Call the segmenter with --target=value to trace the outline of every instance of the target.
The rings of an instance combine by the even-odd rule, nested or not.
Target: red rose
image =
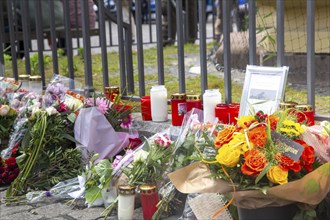
[[[314,148],[310,146],[305,142],[302,140],[296,140],[294,141],[298,143],[303,146],[304,146],[304,149],[300,158],[300,165],[309,172],[313,171],[312,170],[312,164],[314,163],[315,159],[314,152]]]
[[[265,168],[268,163],[267,159],[264,153],[256,149],[251,149],[253,150],[247,151],[244,155],[245,161],[241,168],[241,170],[243,174],[255,177],[257,177],[261,171]]]
[[[16,174],[10,174],[8,177],[7,182],[10,183],[14,181],[17,176]]]
[[[128,148],[132,150],[133,150],[141,144],[142,142],[140,138],[129,138],[129,143]]]
[[[16,167],[17,166],[16,161],[17,160],[13,157],[11,157],[5,160],[5,165],[6,163],[8,167]]]
[[[295,171],[293,172],[298,172],[300,171],[302,167],[300,165],[299,161],[297,162],[286,156],[281,154],[277,154],[275,157],[279,163],[279,165],[282,169],[287,171],[290,170]]]

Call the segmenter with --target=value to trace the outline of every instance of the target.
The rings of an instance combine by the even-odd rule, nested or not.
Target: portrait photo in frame
[[[245,79],[241,98],[239,116],[244,116],[252,114],[261,110],[266,114],[271,114],[275,112],[278,108],[280,103],[284,100],[285,89],[289,67],[284,66],[282,67],[269,67],[259,66],[247,65]]]

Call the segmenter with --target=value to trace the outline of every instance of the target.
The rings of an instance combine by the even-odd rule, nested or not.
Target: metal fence
[[[17,58],[24,55],[25,63],[25,74],[31,74],[30,57],[32,52],[36,52],[38,56],[38,68],[44,90],[46,86],[44,64],[44,53],[51,53],[53,62],[53,73],[59,73],[58,59],[58,48],[63,47],[67,56],[69,77],[74,80],[73,51],[83,46],[85,86],[84,91],[87,96],[94,92],[91,55],[93,48],[99,48],[102,60],[103,87],[109,86],[109,77],[107,52],[115,47],[119,54],[120,76],[120,86],[124,95],[135,92],[134,83],[132,52],[132,46],[135,45],[137,50],[139,97],[145,95],[144,61],[143,50],[146,44],[157,44],[158,84],[164,84],[164,60],[163,45],[176,40],[178,50],[178,66],[179,92],[186,92],[185,75],[184,44],[189,41],[190,24],[189,10],[195,10],[194,21],[198,22],[198,36],[200,52],[200,68],[201,76],[200,85],[202,93],[208,88],[207,75],[207,58],[206,43],[208,38],[215,39],[215,31],[206,31],[206,17],[209,12],[212,17],[213,28],[218,4],[222,10],[223,56],[225,91],[225,102],[230,104],[232,100],[231,77],[231,47],[230,40],[232,9],[233,0],[150,0],[146,1],[142,0],[115,0],[28,0],[1,0],[0,7],[0,77],[5,75],[4,63],[5,59],[4,52],[9,52],[11,56],[12,77],[18,80]],[[315,73],[314,69],[315,41],[314,31],[315,7],[315,1],[306,0],[307,6],[307,73],[308,103],[315,106]],[[256,51],[257,46],[256,35],[256,0],[247,0],[248,6],[248,53],[249,57],[248,63],[252,65],[259,64]],[[277,66],[285,66],[284,47],[284,0],[275,0],[276,4],[276,59]],[[168,26],[167,31],[168,38],[164,40],[163,22],[167,22]],[[175,19],[171,20],[171,15],[165,21],[164,14],[175,14]],[[58,4],[61,4],[62,17],[58,18]],[[171,24],[176,26],[176,39],[173,36]],[[65,46],[61,45],[59,39],[64,39]],[[192,2],[196,4],[194,8],[188,7]],[[320,120],[329,118],[322,116],[317,116]],[[76,23],[72,25],[72,18],[76,18]],[[206,10],[207,6],[211,6],[211,10]],[[97,23],[92,17],[96,15]],[[72,84],[72,89],[76,85]]]

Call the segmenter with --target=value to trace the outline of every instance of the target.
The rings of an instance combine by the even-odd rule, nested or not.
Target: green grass
[[[164,61],[165,83],[168,92],[168,96],[179,91],[179,81],[176,74],[178,67],[177,46],[169,46],[163,48],[164,52]],[[143,50],[144,56],[145,80],[145,90],[148,96],[151,86],[158,83],[157,54],[157,48],[151,48]],[[120,85],[119,70],[119,56],[117,52],[108,53],[108,60],[109,82],[110,85]],[[103,91],[102,66],[101,54],[92,54],[93,85],[97,91]],[[294,101],[302,104],[307,102],[307,91],[300,91],[287,87],[286,89],[285,96],[287,101]],[[330,96],[319,96],[317,95],[315,99],[316,105],[316,112],[319,114],[330,115],[330,109],[329,105],[330,101]],[[200,94],[200,76],[191,76],[186,78],[186,94]],[[84,62],[80,55],[75,55],[74,58],[75,80],[83,84],[84,86]],[[224,98],[224,80],[216,73],[210,73],[208,76],[208,88],[218,88],[223,96]],[[133,63],[135,87],[135,93],[130,95],[138,96],[139,92],[138,79],[137,51],[133,51]],[[240,102],[242,89],[242,85],[234,83],[232,85],[232,102]],[[186,44],[184,49],[185,51],[185,56],[193,55],[196,57],[199,53],[199,46],[192,44]],[[67,66],[67,57],[63,56],[59,56],[59,71],[61,75],[68,76]],[[53,74],[52,62],[44,67],[45,69],[46,79],[50,79]],[[12,76],[11,61],[6,59],[5,64],[5,76]],[[18,60],[18,74],[25,74],[25,65],[23,60]],[[207,52],[214,45],[210,42],[207,46]]]

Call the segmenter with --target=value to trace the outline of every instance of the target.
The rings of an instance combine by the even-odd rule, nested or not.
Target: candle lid
[[[186,95],[186,99],[190,101],[197,100],[201,100],[201,95]]]
[[[172,94],[171,97],[172,100],[185,100],[186,98],[186,94],[184,93],[174,93],[176,94]]]
[[[31,75],[21,74],[23,75],[19,75],[19,80],[29,80],[30,76]]]
[[[29,79],[31,81],[41,81],[41,76],[36,76],[38,75],[34,76],[30,76]]]
[[[284,110],[289,108],[293,108],[299,103],[293,102],[284,102],[280,103],[280,109]]]
[[[142,191],[141,192],[147,193],[150,192],[150,193],[156,191],[156,185],[150,184],[144,184],[145,185],[142,185],[138,188]]]
[[[119,92],[119,87],[117,86],[111,86],[109,87],[105,87],[105,91],[110,92]]]
[[[118,193],[121,194],[127,195],[131,195],[135,194],[135,186],[127,185],[119,185],[118,188]]]
[[[306,104],[302,104],[300,105],[296,105],[295,108],[296,109],[303,112],[309,112],[313,111],[313,106],[311,105]]]

